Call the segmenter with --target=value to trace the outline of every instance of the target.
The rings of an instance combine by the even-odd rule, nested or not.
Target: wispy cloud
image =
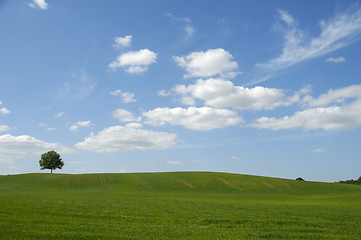
[[[175,21],[184,24],[183,29],[186,33],[188,37],[192,36],[195,31],[195,29],[190,18],[185,17],[181,18],[182,17],[177,17],[170,13],[168,13],[164,15]]]
[[[183,162],[175,161],[167,161],[167,163],[166,161],[167,165],[181,165],[182,163]]]
[[[55,114],[54,117],[55,118],[61,118],[64,114],[64,112],[59,112]]]
[[[311,152],[316,153],[325,153],[326,151],[326,150],[322,148],[318,148],[316,149],[312,149]]]
[[[331,57],[327,59],[326,58],[325,62],[342,63],[346,61],[347,60],[343,57],[339,57],[335,58]]]
[[[285,40],[284,42],[282,52],[279,56],[263,63],[256,64],[256,69],[264,72],[264,76],[254,81],[257,82],[261,82],[273,77],[278,74],[282,70],[290,67],[302,62],[316,58],[345,47],[360,39],[361,37],[361,9],[339,13],[333,18],[329,20],[323,20],[319,21],[320,33],[317,37],[308,37],[307,32],[298,28],[295,20],[290,14],[283,10],[278,10],[280,19],[287,25],[282,28]],[[276,28],[281,30],[280,26]]]
[[[30,7],[34,8],[38,8],[44,10],[48,9],[48,3],[44,0],[33,0],[32,2],[28,4]]]
[[[97,84],[93,79],[92,77],[88,75],[86,71],[83,68],[80,72],[74,73],[72,75],[72,81],[70,82],[65,82],[61,88],[59,90],[59,95],[62,99],[63,98],[74,100],[82,100],[90,96],[93,92]]]

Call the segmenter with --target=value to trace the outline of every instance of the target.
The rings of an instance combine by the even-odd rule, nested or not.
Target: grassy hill
[[[306,182],[282,179],[235,174],[200,172],[176,172],[172,173],[93,174],[74,175],[62,174],[28,174],[8,176],[0,176],[0,239],[180,239],[358,239],[361,234],[361,186],[332,183]]]

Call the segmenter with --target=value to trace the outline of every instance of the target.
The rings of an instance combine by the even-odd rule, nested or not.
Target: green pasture
[[[0,176],[0,239],[213,239],[352,239],[361,240],[361,186],[332,183],[307,182],[236,174],[197,172],[177,172],[173,173],[92,174],[77,175],[59,174],[27,174],[8,176]]]

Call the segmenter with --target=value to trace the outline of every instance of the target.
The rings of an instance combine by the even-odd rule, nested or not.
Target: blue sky
[[[300,176],[307,180],[322,181],[335,181],[359,177],[361,166],[360,156],[361,116],[361,6],[358,1],[159,1],[106,1],[2,0],[0,7],[0,174],[40,172],[38,161],[41,154],[49,150],[59,151],[66,165],[57,173],[130,172],[186,171],[218,171],[296,179]]]

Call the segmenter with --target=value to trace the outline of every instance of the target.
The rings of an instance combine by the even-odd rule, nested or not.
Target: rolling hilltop
[[[28,174],[5,176],[0,176],[0,239],[329,239],[358,239],[361,234],[361,186],[332,183],[307,182],[283,179],[224,173],[194,172],[175,172],[171,173],[91,174],[74,175],[68,174]]]
[[[310,182],[306,182],[284,179],[236,174],[207,172],[171,172],[169,173],[146,173],[98,174],[79,174],[75,175],[69,174],[28,174],[4,176],[0,176],[0,189],[48,191],[62,191],[66,190],[89,191],[150,192],[192,192],[237,193],[247,194],[249,192],[300,193],[308,194],[333,193],[338,193],[361,190],[361,188],[353,186],[348,186],[332,183]]]

